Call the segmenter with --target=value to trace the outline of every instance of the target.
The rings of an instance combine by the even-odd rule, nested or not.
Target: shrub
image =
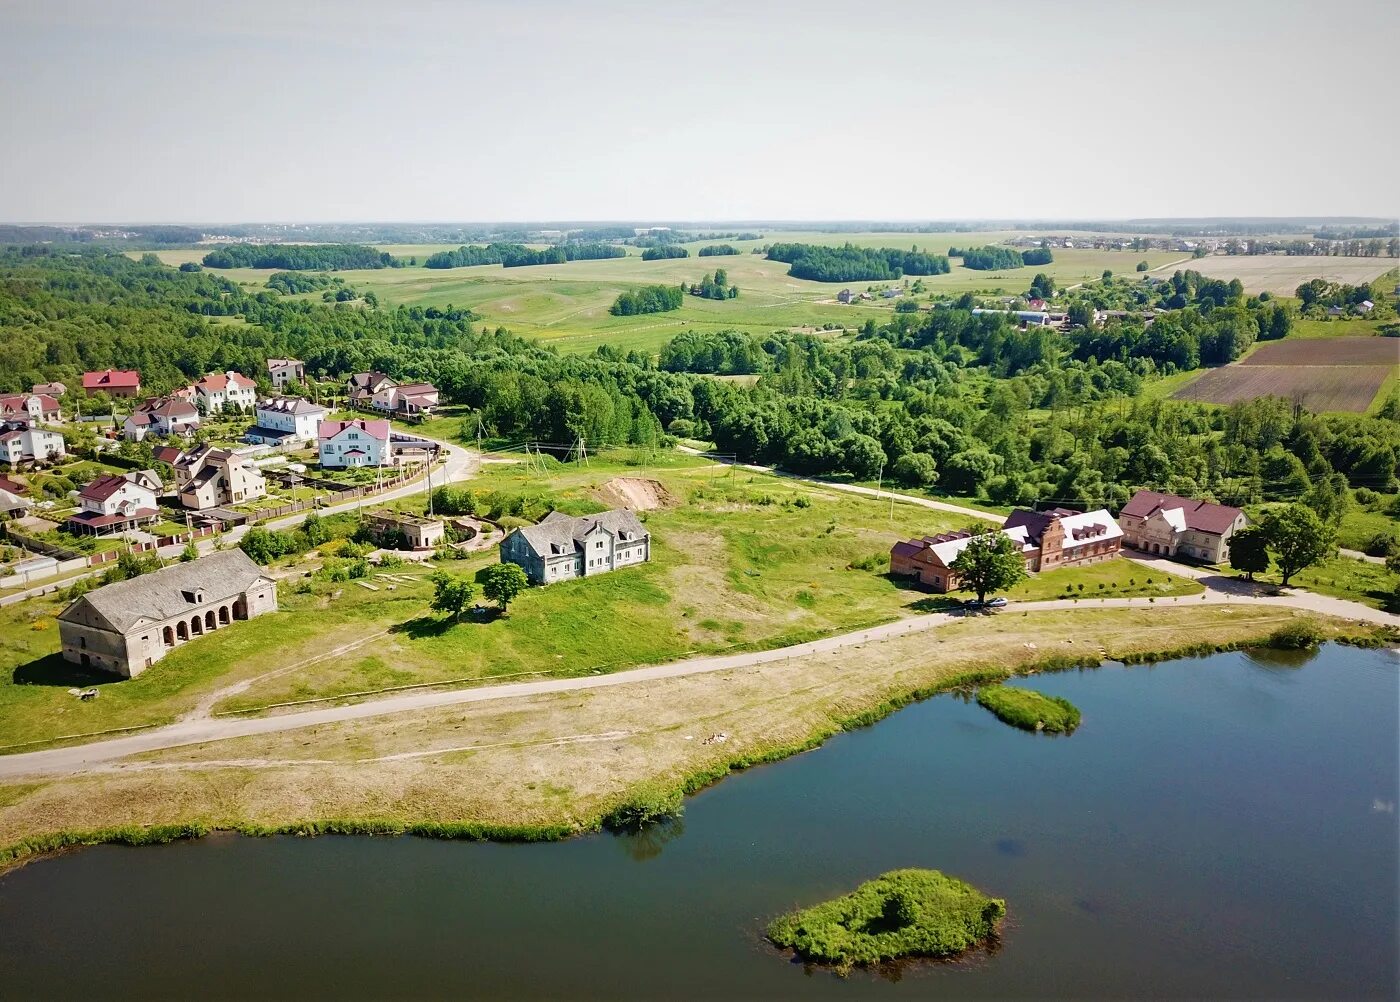
[[[1307,619],[1301,619],[1287,624],[1274,631],[1269,638],[1269,647],[1288,650],[1301,650],[1315,648],[1325,639],[1325,635],[1314,621]]]
[[[1374,535],[1367,541],[1363,549],[1367,555],[1379,557],[1387,557],[1400,551],[1400,537],[1388,532],[1382,532]]]
[[[848,895],[776,918],[767,928],[767,936],[776,946],[791,948],[803,959],[832,964],[842,973],[853,967],[904,957],[947,957],[960,954],[995,936],[1006,911],[1004,900],[989,898],[970,885],[934,870],[893,870],[861,885]]]
[[[678,787],[668,787],[654,782],[639,785],[629,792],[627,798],[604,817],[603,826],[614,831],[636,831],[680,816],[684,810],[682,794]]]

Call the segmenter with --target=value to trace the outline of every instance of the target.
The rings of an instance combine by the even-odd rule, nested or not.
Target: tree
[[[938,475],[935,460],[928,453],[912,452],[901,456],[893,463],[892,476],[897,482],[910,487],[929,487],[937,481]]]
[[[1147,272],[1149,269],[1149,265],[1146,259],[1138,262],[1134,269],[1138,272]]]
[[[331,533],[325,525],[322,517],[314,511],[307,514],[301,527],[307,538],[309,545],[313,547],[319,546],[331,540]]]
[[[199,555],[198,549],[191,538],[182,550],[180,557],[181,562],[191,562],[197,559]]]
[[[486,568],[481,574],[484,595],[489,599],[498,603],[504,612],[510,603],[529,586],[528,579],[523,569],[514,563],[499,563]]]
[[[951,565],[962,587],[976,592],[978,603],[984,602],[987,593],[1008,589],[1027,577],[1024,557],[1019,544],[1003,532],[991,532],[973,537]]]
[[[431,578],[434,588],[434,595],[430,606],[433,610],[450,614],[455,619],[459,619],[462,612],[475,596],[475,586],[465,578],[449,574],[444,571],[436,571]]]
[[[1269,540],[1267,535],[1260,527],[1246,527],[1235,532],[1230,538],[1230,563],[1235,569],[1245,572],[1247,580],[1253,581],[1255,574],[1267,571],[1272,561],[1268,548]]]
[[[1267,538],[1270,550],[1281,572],[1281,583],[1286,587],[1294,574],[1318,562],[1330,554],[1335,545],[1335,533],[1312,509],[1302,503],[1294,503],[1269,512],[1261,521],[1260,528]]]

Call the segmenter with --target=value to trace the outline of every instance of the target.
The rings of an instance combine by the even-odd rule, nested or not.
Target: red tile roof
[[[119,370],[109,369],[98,372],[85,372],[82,378],[84,391],[104,390],[113,387],[124,388],[139,388],[140,382],[140,373],[134,370]]]
[[[108,474],[97,478],[83,487],[79,493],[80,498],[96,501],[106,500],[129,483],[123,476],[112,474]]]
[[[196,386],[205,390],[217,392],[230,388],[239,389],[253,389],[256,385],[255,381],[231,370],[223,373],[212,373],[204,376],[196,382]]]
[[[1242,513],[1240,509],[1205,501],[1169,494],[1139,489],[1120,513],[1132,517],[1147,518],[1160,508],[1168,510],[1178,508],[1182,510],[1187,527],[1194,530],[1219,535],[1227,531]]]

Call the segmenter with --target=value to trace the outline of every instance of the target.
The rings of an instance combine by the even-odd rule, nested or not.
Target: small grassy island
[[[766,935],[776,946],[793,949],[803,959],[830,964],[843,973],[855,966],[911,957],[947,958],[967,951],[994,936],[1006,912],[1004,900],[987,897],[972,886],[932,869],[893,870],[865,883],[842,897],[779,917],[769,925]]]
[[[1000,685],[979,687],[976,701],[1007,724],[1027,730],[1069,734],[1077,728],[1081,719],[1080,710],[1064,698],[1047,696],[1031,690]]]

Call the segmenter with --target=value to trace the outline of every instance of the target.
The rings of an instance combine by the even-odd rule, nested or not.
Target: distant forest
[[[700,248],[697,255],[701,257],[710,256],[727,256],[738,255],[742,252],[734,246],[727,244],[708,245]]]
[[[425,268],[440,269],[500,264],[504,267],[561,264],[571,261],[618,258],[627,256],[625,249],[617,245],[600,242],[573,242],[536,250],[519,243],[492,243],[485,246],[465,244],[454,251],[442,251],[429,256],[424,263]]]
[[[821,282],[888,281],[907,275],[923,276],[948,273],[950,269],[948,258],[913,249],[906,251],[890,248],[861,248],[848,243],[840,248],[798,243],[780,243],[769,246],[768,259],[788,263],[790,276]]]
[[[642,252],[641,258],[645,261],[682,258],[689,258],[689,252],[686,248],[673,244],[666,243],[648,247]]]
[[[288,271],[311,270],[345,270],[378,269],[403,266],[403,262],[386,253],[365,245],[348,244],[294,245],[269,244],[265,245],[236,244],[214,249],[204,256],[203,263],[206,267],[225,269],[232,268],[270,268]]]

